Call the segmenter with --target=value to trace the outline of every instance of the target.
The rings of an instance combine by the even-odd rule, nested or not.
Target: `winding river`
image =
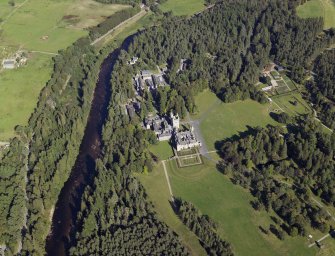
[[[102,141],[101,134],[102,128],[108,113],[108,107],[111,95],[111,89],[110,82],[112,70],[121,49],[126,49],[134,36],[134,34],[125,40],[120,48],[113,51],[103,62],[100,69],[99,78],[95,90],[87,123],[77,159],[69,177],[61,191],[57,201],[52,219],[52,229],[46,241],[46,253],[50,256],[62,256],[67,255],[67,251],[73,242],[71,238],[74,236],[75,230],[76,216],[80,208],[81,199],[85,186],[93,180],[95,169],[95,160],[101,155],[102,149]]]

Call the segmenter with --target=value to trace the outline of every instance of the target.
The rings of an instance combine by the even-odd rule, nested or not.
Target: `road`
[[[315,243],[319,243],[330,236],[329,232],[328,234],[327,234],[315,242],[309,245],[308,247],[310,248],[314,246],[315,245],[317,244]]]
[[[143,8],[140,12],[126,20],[121,23],[115,27],[111,29],[106,33],[92,42],[91,45],[92,46],[99,42],[113,32],[117,29],[121,27],[126,23],[134,19],[135,19],[140,16],[143,16],[146,12]]]
[[[165,162],[165,160],[163,160],[162,163],[165,175],[167,182],[167,183],[169,190],[171,198],[171,202],[174,202],[174,199],[171,186],[170,183],[167,170]]]
[[[201,120],[191,120],[189,112],[187,112],[187,118],[186,116],[187,121],[181,122],[181,124],[190,124],[194,129],[194,133],[197,139],[200,141],[201,145],[199,152],[199,153],[205,157],[210,160],[212,160],[212,158],[209,153],[206,143],[203,137],[201,132],[200,127]]]
[[[57,53],[43,51],[30,51],[33,53],[38,53],[50,55],[54,55],[55,56],[60,54]]]

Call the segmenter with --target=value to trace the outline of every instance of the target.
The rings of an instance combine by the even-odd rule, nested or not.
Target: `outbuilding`
[[[16,63],[15,59],[5,59],[3,62],[3,68],[6,69],[14,69],[16,64]]]

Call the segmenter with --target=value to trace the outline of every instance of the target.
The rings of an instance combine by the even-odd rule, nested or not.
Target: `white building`
[[[3,68],[6,69],[14,69],[16,65],[16,60],[14,59],[4,59],[2,65],[3,63]]]
[[[131,58],[128,62],[129,65],[133,65],[136,64],[137,60],[138,62],[138,57],[135,56]]]

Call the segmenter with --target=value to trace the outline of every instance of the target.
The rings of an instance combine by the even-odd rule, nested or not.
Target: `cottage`
[[[3,62],[3,68],[6,69],[14,69],[16,65],[16,63],[15,59],[5,59]]]
[[[128,65],[132,65],[136,64],[137,60],[138,62],[138,57],[135,56],[133,57],[128,61]]]
[[[284,67],[280,66],[281,65],[276,65],[275,68],[278,72],[281,72],[285,70]]]

